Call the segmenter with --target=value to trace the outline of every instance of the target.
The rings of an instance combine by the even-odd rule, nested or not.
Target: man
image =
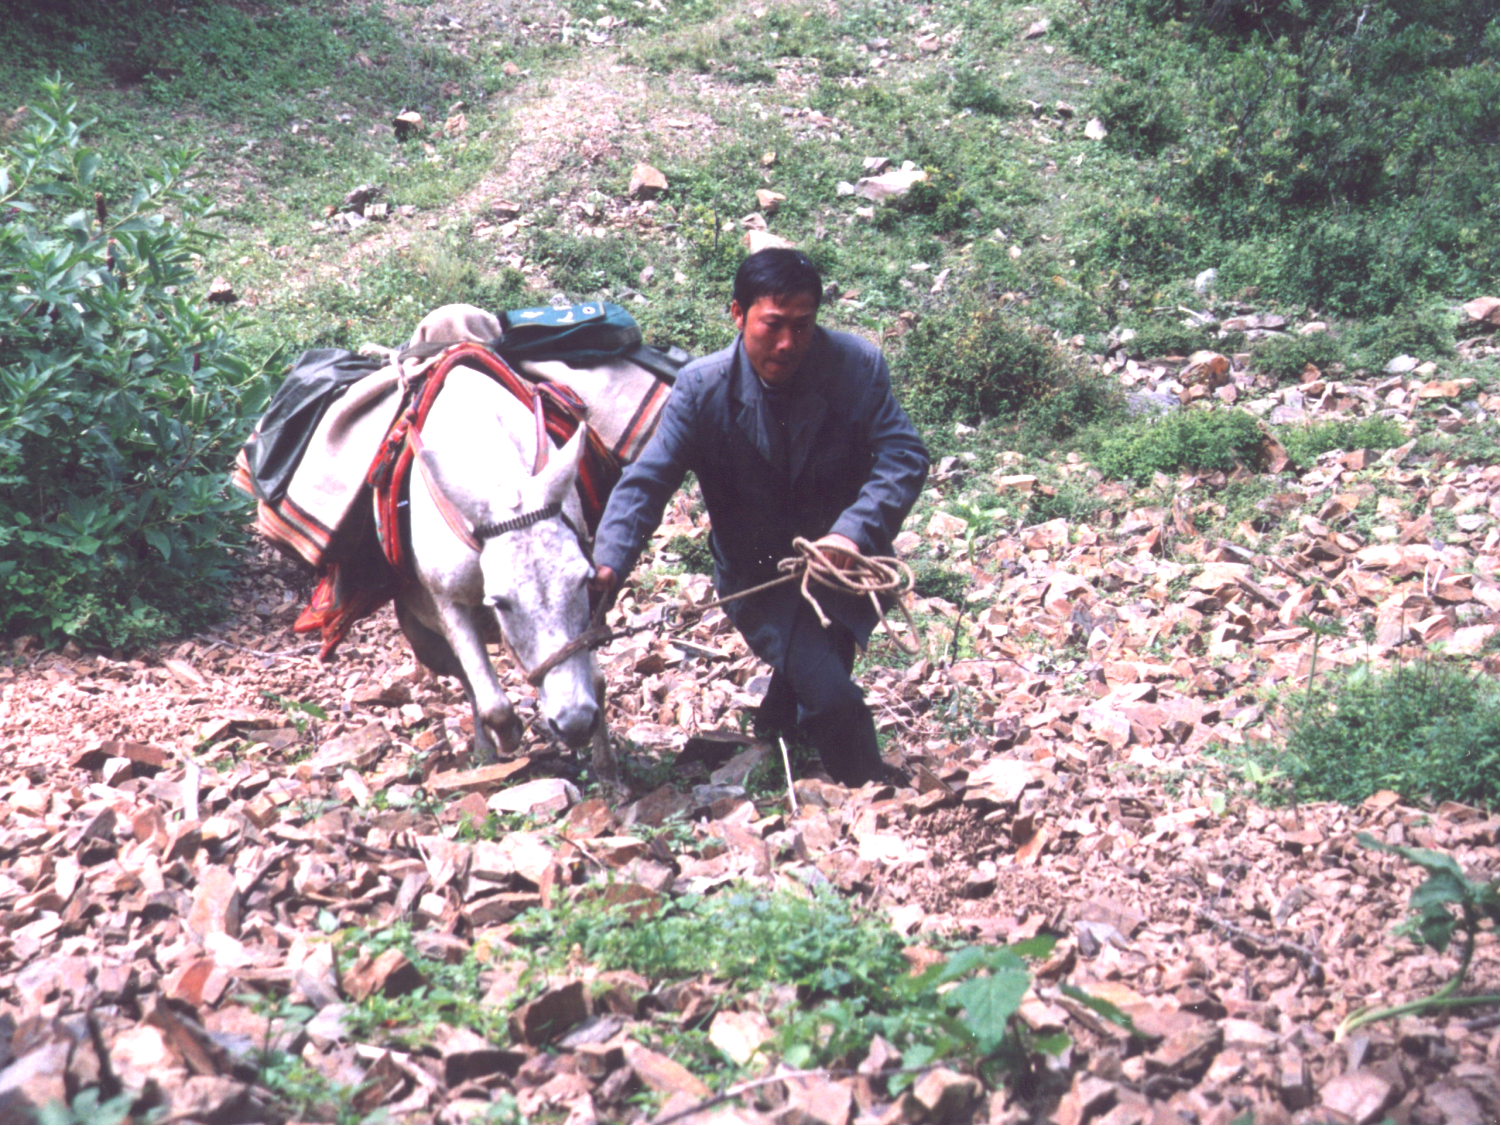
[[[777,577],[777,561],[793,554],[793,537],[812,539],[831,553],[891,554],[893,538],[918,496],[929,466],[928,451],[891,392],[888,368],[879,350],[855,336],[816,327],[823,281],[802,252],[775,247],[748,256],[736,274],[730,311],[740,335],[731,346],[683,368],[655,433],[639,458],[626,469],[609,500],[596,536],[594,588],[609,593],[631,569],[687,470],[696,474],[710,518],[716,586],[722,597]],[[818,596],[833,624],[826,630],[792,583],[728,603],[726,609],[754,652],[775,671],[756,720],[762,730],[785,731],[800,723],[832,778],[852,787],[885,776],[871,714],[850,676],[856,644],[865,645],[878,617],[869,599],[823,591]]]

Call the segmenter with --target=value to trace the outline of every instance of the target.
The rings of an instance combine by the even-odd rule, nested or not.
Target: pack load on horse
[[[574,750],[593,740],[596,772],[613,779],[602,719],[602,679],[588,650],[547,662],[589,624],[589,541],[622,464],[637,455],[652,431],[685,354],[645,347],[633,320],[616,306],[599,303],[563,309],[520,310],[497,317],[468,305],[445,306],[424,317],[406,347],[379,360],[332,348],[301,355],[238,459],[233,483],[257,499],[257,528],[268,540],[314,566],[319,582],[294,630],[321,633],[320,657],[329,659],[354,623],[394,598],[398,622],[419,660],[434,672],[459,678],[473,710],[475,750],[484,756],[519,745],[520,727],[486,653],[486,642],[504,639],[523,668],[540,669],[538,709],[549,733]]]

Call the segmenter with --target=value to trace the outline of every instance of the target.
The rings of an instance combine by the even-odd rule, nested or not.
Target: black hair
[[[820,274],[806,254],[795,249],[773,247],[761,250],[745,258],[738,269],[734,280],[732,296],[742,311],[748,311],[756,300],[769,295],[781,298],[805,294],[813,296],[816,308],[821,302],[824,290]]]

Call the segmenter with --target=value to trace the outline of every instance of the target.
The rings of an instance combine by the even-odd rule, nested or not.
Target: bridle
[[[453,533],[477,554],[486,541],[533,526],[546,520],[557,518],[573,533],[587,560],[591,555],[588,539],[563,510],[562,502],[557,501],[502,521],[473,524],[458,510],[434,476],[423,454],[427,449],[416,426],[407,431],[407,440],[411,447],[421,475],[438,510]],[[601,598],[586,630],[541,662],[526,675],[527,683],[538,688],[544,676],[556,666],[583,649],[596,648],[604,642],[599,636],[606,602]],[[534,477],[546,466],[549,458],[549,447],[539,406],[536,412],[538,427],[538,450],[532,473]],[[521,663],[512,649],[512,655]]]

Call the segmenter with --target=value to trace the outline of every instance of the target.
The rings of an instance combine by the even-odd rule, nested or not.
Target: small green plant
[[[1155,472],[1171,473],[1180,470],[1232,470],[1240,465],[1254,467],[1259,457],[1262,436],[1256,419],[1244,410],[1192,410],[1167,415],[1155,421],[1138,421],[1102,441],[1094,459],[1097,468],[1108,478],[1131,480],[1141,486],[1149,482]]]
[[[160,1121],[167,1115],[167,1107],[155,1107],[142,1114],[132,1110],[138,1096],[126,1091],[107,1099],[102,1098],[99,1087],[89,1087],[79,1092],[72,1101],[71,1105],[60,1102],[51,1102],[43,1106],[35,1117],[39,1126],[118,1126],[125,1123],[151,1123]]]
[[[1498,694],[1496,682],[1486,675],[1471,675],[1430,658],[1384,672],[1359,664],[1335,683],[1310,684],[1282,749],[1264,745],[1253,748],[1251,757],[1286,776],[1298,798],[1358,804],[1379,789],[1390,789],[1411,800],[1453,800],[1495,809],[1501,796],[1501,749],[1498,745]]]
[[[1307,467],[1320,455],[1331,450],[1358,450],[1384,451],[1402,445],[1407,437],[1401,426],[1392,419],[1372,417],[1360,420],[1338,420],[1329,422],[1284,426],[1277,431],[1278,438],[1295,464]]]
[[[695,537],[680,534],[670,538],[663,546],[664,553],[676,556],[683,570],[690,573],[708,575],[713,573],[713,558],[709,546],[707,534]]]
[[[1132,357],[1146,359],[1171,355],[1189,356],[1196,351],[1213,347],[1216,341],[1205,326],[1188,326],[1172,320],[1157,318],[1133,326],[1136,335],[1123,346]]]
[[[1321,372],[1327,372],[1332,365],[1345,362],[1348,357],[1342,342],[1329,332],[1306,334],[1274,334],[1257,341],[1251,348],[1251,365],[1256,370],[1285,382],[1298,380],[1310,363]]]
[[[956,605],[962,603],[971,581],[969,576],[930,560],[920,560],[913,567],[914,584],[913,592],[920,597],[939,598]]]
[[[1013,313],[970,299],[924,319],[905,336],[896,362],[901,378],[898,387],[908,409],[925,422],[973,421],[1013,413],[1025,403],[1040,398],[1071,376],[1071,363],[1044,331],[1028,325]]]
[[[1126,402],[1118,381],[1096,375],[1080,374],[1064,381],[1042,397],[1031,402],[1023,409],[1021,426],[1017,436],[1017,447],[1023,452],[1041,455],[1055,450],[1066,451],[1080,447],[1088,430],[1108,428],[1126,418]]]
[[[1409,897],[1410,917],[1398,931],[1440,953],[1447,951],[1457,929],[1463,934],[1464,944],[1456,973],[1432,995],[1387,1008],[1364,1008],[1349,1015],[1337,1029],[1336,1040],[1343,1040],[1348,1034],[1371,1022],[1473,1005],[1496,1006],[1501,995],[1465,996],[1457,995],[1472,961],[1477,936],[1487,919],[1493,930],[1501,923],[1501,899],[1498,895],[1498,880],[1480,881],[1468,879],[1452,856],[1435,850],[1389,845],[1362,831],[1356,839],[1365,847],[1397,855],[1423,868],[1430,875]]]
[[[328,715],[325,709],[318,705],[298,700],[275,693],[263,690],[260,694],[262,699],[281,708],[300,736],[305,736],[308,732],[310,720],[327,721]]]

